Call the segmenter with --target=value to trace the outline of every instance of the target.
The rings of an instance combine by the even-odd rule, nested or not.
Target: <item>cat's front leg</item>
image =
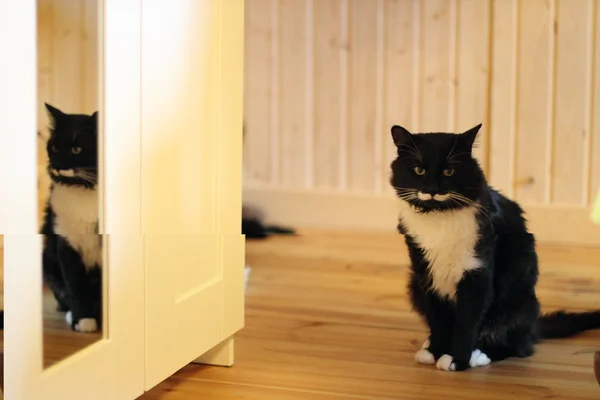
[[[418,280],[413,278],[409,286],[411,298],[413,306],[424,318],[429,328],[430,334],[415,355],[415,360],[422,364],[435,364],[440,357],[450,351],[454,318],[453,309],[449,302],[439,297],[438,295],[422,286]]]
[[[65,286],[69,296],[70,309],[65,316],[67,322],[73,330],[81,332],[95,332],[98,328],[98,321],[95,316],[92,293],[88,280],[87,272],[80,255],[65,239],[61,238],[58,243],[58,254],[59,262],[65,281]]]
[[[427,317],[427,321],[430,331],[430,335],[428,339],[423,345],[427,344],[427,349],[432,355],[436,362],[442,355],[446,354],[450,351],[452,342],[454,321],[454,317],[452,309],[446,301],[439,298],[436,294],[428,293]]]
[[[489,364],[490,359],[478,349],[474,349],[480,325],[493,297],[492,279],[488,270],[484,268],[466,273],[458,285],[456,291],[454,313],[455,317],[450,352],[441,356],[436,363],[437,368],[448,371],[461,371],[473,367]]]

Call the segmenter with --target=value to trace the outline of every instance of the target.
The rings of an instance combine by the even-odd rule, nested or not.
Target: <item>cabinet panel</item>
[[[223,281],[217,258],[219,253],[216,235],[150,235],[145,235],[146,301],[146,387],[149,389],[221,341],[223,333]]]
[[[103,258],[108,270],[106,316],[104,333],[101,340],[48,369],[42,369],[41,237],[37,235],[36,130],[37,97],[36,92],[36,1],[28,0],[0,6],[0,47],[11,62],[0,65],[0,73],[3,90],[0,95],[10,106],[2,108],[13,117],[1,116],[0,139],[4,141],[7,132],[11,132],[11,146],[0,145],[0,170],[7,174],[8,179],[2,181],[0,232],[4,233],[5,284],[5,395],[7,399],[59,398],[64,399],[132,399],[143,393],[143,312],[144,291],[143,282],[143,244],[140,232],[140,192],[138,163],[140,150],[140,87],[140,29],[141,15],[140,2],[135,0],[101,0],[102,30],[102,72],[100,119],[100,130],[103,134],[101,149],[100,175],[104,182],[102,194],[104,213],[101,217],[106,246]]]
[[[146,389],[151,388],[183,366],[224,342],[243,326],[244,266],[244,241],[241,232],[241,194],[243,66],[243,0],[192,0],[173,2],[150,0],[143,3],[142,54],[142,126],[142,228],[145,239],[146,289]],[[206,357],[204,363],[223,358]],[[232,344],[226,354],[231,355]]]

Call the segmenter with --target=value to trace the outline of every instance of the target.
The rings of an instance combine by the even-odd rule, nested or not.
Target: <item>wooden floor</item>
[[[427,335],[425,327],[410,309],[406,294],[407,256],[401,237],[331,233],[308,233],[298,238],[280,238],[247,245],[247,262],[252,268],[247,296],[246,326],[236,337],[236,364],[231,368],[189,365],[139,399],[146,400],[222,400],[245,399],[268,400],[323,400],[494,399],[600,399],[600,387],[594,378],[593,353],[600,348],[600,331],[586,333],[575,338],[551,341],[539,345],[536,354],[528,359],[508,360],[485,367],[457,373],[437,371],[434,367],[418,365],[413,361],[413,355]],[[538,293],[545,310],[565,307],[572,310],[582,310],[600,307],[600,250],[540,246],[541,275]]]
[[[44,353],[43,366],[46,368],[51,366],[101,339],[101,333],[80,333],[72,331],[65,321],[64,314],[56,311],[56,301],[50,292],[44,287],[43,300],[43,349]],[[0,248],[0,298],[3,310],[3,272],[4,268],[3,261],[3,249]],[[0,331],[0,357],[3,353],[3,331]]]
[[[67,324],[65,320],[65,313],[56,311],[57,304],[55,298],[47,288],[44,288],[43,301],[43,336],[44,368],[47,368],[74,354],[101,339],[102,332],[86,333],[74,332]]]

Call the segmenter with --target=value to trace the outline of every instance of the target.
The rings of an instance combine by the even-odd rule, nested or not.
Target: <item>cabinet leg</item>
[[[233,336],[222,342],[206,353],[194,360],[192,363],[205,364],[220,366],[224,366],[229,367],[233,365],[234,361],[234,340]]]

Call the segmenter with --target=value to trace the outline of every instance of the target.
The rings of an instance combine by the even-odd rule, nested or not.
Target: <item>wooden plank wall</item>
[[[98,0],[37,0],[37,19],[38,94],[37,127],[46,139],[47,135],[48,118],[44,103],[45,101],[67,113],[80,113],[91,114],[98,109],[98,74],[99,68],[98,45]],[[45,145],[45,139],[40,139],[38,143],[38,169],[40,197],[40,209],[48,193],[49,180],[45,171],[47,160]]]
[[[246,136],[245,171],[251,183],[308,188],[335,188],[341,190],[381,193],[388,191],[387,166],[393,153],[388,127],[396,123],[414,130],[465,130],[481,122],[487,122],[488,83],[490,66],[489,39],[491,9],[489,0],[435,0],[427,1],[397,0],[248,0],[246,11]],[[489,129],[485,129],[478,152],[483,164],[487,165],[486,147]]]
[[[600,184],[600,57],[597,23],[600,7],[592,0],[246,0],[245,150],[244,162],[246,186],[253,194],[262,189],[315,191],[389,197],[388,166],[394,153],[388,128],[396,123],[415,131],[462,131],[483,122],[477,155],[492,184],[527,206],[575,210],[580,217],[590,204]]]

